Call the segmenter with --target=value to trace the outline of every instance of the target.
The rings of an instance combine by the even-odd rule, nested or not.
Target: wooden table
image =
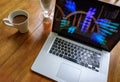
[[[32,72],[30,68],[38,54],[44,43],[48,35],[51,30],[51,25],[46,25],[42,23],[42,11],[40,7],[39,0],[1,0],[0,3],[0,43],[0,82],[53,82],[53,80],[47,78],[41,75],[35,74],[37,73]],[[12,11],[17,9],[23,9],[29,12],[30,16],[30,19],[29,32],[24,34],[19,33],[17,29],[10,27],[6,26],[2,23],[2,19],[8,16],[8,14]],[[109,73],[108,82],[120,82],[120,41],[115,48],[111,51],[111,56]]]

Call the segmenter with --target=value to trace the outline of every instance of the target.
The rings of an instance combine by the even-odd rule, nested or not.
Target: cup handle
[[[13,26],[12,22],[11,24],[8,18],[4,18],[3,21],[4,24],[8,26]]]

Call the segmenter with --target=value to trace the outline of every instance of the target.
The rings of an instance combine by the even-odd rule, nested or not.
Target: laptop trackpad
[[[67,82],[79,82],[80,76],[80,70],[73,67],[67,64],[62,63],[57,74],[57,77]]]

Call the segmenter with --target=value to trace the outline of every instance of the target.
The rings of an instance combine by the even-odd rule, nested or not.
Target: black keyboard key
[[[59,54],[60,57],[63,57],[63,54]]]

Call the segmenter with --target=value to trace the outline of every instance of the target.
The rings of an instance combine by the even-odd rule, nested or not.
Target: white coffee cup
[[[29,20],[29,15],[27,11],[23,10],[16,10],[12,12],[8,15],[8,18],[4,18],[3,21],[4,24],[8,26],[14,27],[19,30],[20,33],[24,33],[28,32]]]

